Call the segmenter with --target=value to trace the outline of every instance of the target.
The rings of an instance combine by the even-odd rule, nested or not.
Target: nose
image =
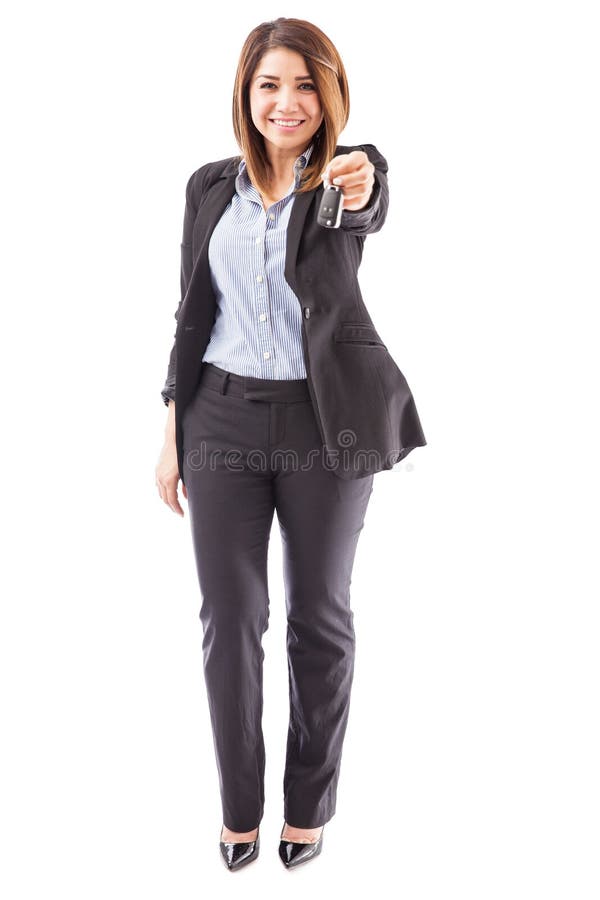
[[[277,108],[278,112],[287,115],[289,115],[297,111],[299,107],[298,104],[295,87],[283,87],[279,94]]]

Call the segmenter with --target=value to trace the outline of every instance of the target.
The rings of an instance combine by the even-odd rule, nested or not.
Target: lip
[[[296,130],[304,124],[305,120],[300,120],[298,125],[293,126],[285,125],[278,125],[273,119],[269,119],[270,123],[281,130],[292,131]],[[294,121],[294,119],[285,120],[287,119],[281,119],[281,121]]]

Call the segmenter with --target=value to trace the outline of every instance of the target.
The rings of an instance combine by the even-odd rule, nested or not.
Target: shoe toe
[[[223,859],[229,870],[237,870],[258,857],[260,842],[260,838],[258,834],[256,840],[248,842],[228,842],[220,841],[220,848]]]
[[[281,838],[279,846],[279,857],[287,868],[291,868],[313,859],[321,852],[323,840],[323,830],[317,841],[310,843],[303,843],[288,841]]]

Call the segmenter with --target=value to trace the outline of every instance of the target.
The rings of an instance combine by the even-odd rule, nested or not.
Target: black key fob
[[[334,185],[326,184],[323,193],[317,217],[317,222],[322,226],[328,228],[337,228],[340,226],[341,216],[343,209],[343,195],[341,189]]]

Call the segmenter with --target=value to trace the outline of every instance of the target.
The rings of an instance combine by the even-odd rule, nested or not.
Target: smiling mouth
[[[280,126],[287,127],[296,127],[304,122],[306,120],[295,120],[289,119],[291,120],[277,119],[269,119],[269,121]]]

